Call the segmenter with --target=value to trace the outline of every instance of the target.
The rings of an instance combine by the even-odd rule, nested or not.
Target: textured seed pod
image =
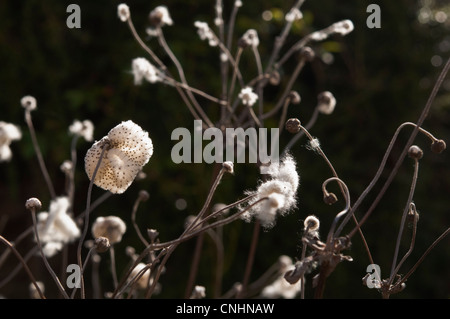
[[[436,140],[432,142],[431,149],[433,153],[439,154],[443,152],[446,148],[446,144],[444,140]]]
[[[408,156],[413,159],[418,160],[422,158],[423,156],[423,152],[421,148],[420,149],[417,145],[413,145],[409,148],[408,152]]]
[[[337,202],[337,196],[333,193],[327,193],[327,194],[323,196],[325,197],[323,199],[326,204],[331,205]]]
[[[30,210],[34,209],[38,211],[39,210],[41,209],[42,205],[39,199],[35,198],[31,198],[27,200],[25,205],[26,209]]]
[[[131,184],[144,165],[147,164],[153,153],[153,144],[146,131],[136,124],[129,120],[118,125],[109,131],[107,136],[96,142],[88,151],[85,158],[85,171],[91,180],[104,146],[107,141],[109,145],[105,152],[99,168],[95,177],[94,184],[113,193],[123,193]]]
[[[292,119],[288,119],[285,125],[286,130],[290,133],[294,134],[299,132],[301,124],[299,120],[295,118],[290,118]]]
[[[106,252],[110,247],[110,243],[108,238],[104,237],[100,237],[96,238],[94,243],[96,251],[100,253]]]

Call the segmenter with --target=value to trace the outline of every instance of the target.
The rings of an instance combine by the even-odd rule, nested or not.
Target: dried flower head
[[[320,226],[320,222],[318,218],[316,216],[312,215],[309,215],[304,221],[304,229],[310,231],[314,231],[318,230]]]
[[[194,26],[197,27],[197,31],[199,36],[201,40],[208,40],[208,42],[211,47],[214,47],[218,45],[218,42],[212,31],[209,26],[206,22],[196,21],[195,20]]]
[[[73,169],[73,162],[69,160],[65,160],[60,166],[60,170],[65,174],[67,175],[71,174],[71,173]]]
[[[297,20],[299,20],[303,18],[303,15],[301,11],[297,8],[292,8],[285,16],[285,20],[288,22],[293,22]]]
[[[45,256],[50,257],[54,255],[63,248],[64,245],[72,242],[80,236],[80,231],[74,220],[72,218],[68,213],[70,206],[69,198],[64,196],[62,197],[58,197],[50,202],[49,212],[42,212],[37,215],[38,224],[37,227],[39,239],[43,245],[43,249]]]
[[[253,217],[258,219],[263,227],[269,228],[274,225],[277,214],[284,215],[292,209],[296,207],[296,194],[299,183],[299,176],[296,170],[296,164],[293,158],[289,154],[279,163],[273,163],[267,168],[267,172],[272,178],[260,184],[256,191],[247,193],[256,195],[247,203],[251,205],[255,204],[243,216],[248,220]],[[261,200],[261,202],[255,203]]]
[[[240,92],[238,96],[241,100],[243,104],[248,106],[250,107],[254,105],[258,99],[258,95],[255,93],[253,91],[251,87],[244,87]]]
[[[13,124],[0,121],[0,162],[5,161],[10,161],[12,157],[12,152],[10,148],[10,144],[14,141],[22,139],[22,134],[20,128]]]
[[[331,27],[331,28],[333,31],[333,32],[344,36],[348,34],[354,30],[354,26],[351,20],[345,20],[334,23]]]
[[[84,138],[87,142],[93,141],[93,137],[94,127],[93,123],[89,120],[79,121],[80,120],[75,120],[69,128],[69,132],[73,135],[77,135]]]
[[[118,16],[122,22],[124,22],[128,20],[130,16],[130,11],[128,5],[127,5],[123,3],[118,5]]]
[[[152,26],[156,26],[161,27],[165,25],[172,25],[173,23],[172,19],[166,6],[159,6],[150,12],[149,16],[149,20]]]
[[[155,83],[162,80],[159,70],[145,58],[140,57],[133,59],[132,64],[132,72],[134,77],[134,81],[135,85],[141,85],[144,79],[151,83]]]
[[[257,47],[259,44],[259,38],[256,30],[254,29],[248,29],[243,35],[239,41],[239,45],[242,47],[248,47],[246,46]]]
[[[37,107],[37,102],[35,97],[31,96],[27,95],[29,96],[24,96],[21,100],[21,105],[28,111],[32,111],[36,109]]]
[[[332,93],[328,91],[323,91],[325,92],[321,92],[318,96],[318,103],[317,107],[319,112],[325,114],[329,115],[330,114],[334,111],[336,103],[336,99]]]
[[[264,288],[261,293],[262,297],[271,299],[278,298],[291,299],[295,298],[298,293],[300,292],[301,288],[301,280],[294,284],[290,284],[284,277],[284,272],[282,272],[278,278],[273,282],[269,285]],[[292,260],[290,260],[290,265],[287,264],[289,263],[288,259],[291,259],[287,256],[283,256],[286,264],[285,267],[286,271],[290,271],[296,267],[292,264]]]
[[[130,120],[128,120],[118,125],[109,131],[108,135],[95,143],[88,151],[85,158],[85,169],[88,176],[91,179],[100,157],[106,140],[109,146],[102,159],[101,164],[95,177],[94,184],[113,193],[123,193],[131,184],[144,165],[147,164],[153,153],[153,144],[146,131],[142,130],[142,128]]]
[[[92,226],[92,234],[94,238],[105,237],[108,239],[110,244],[114,244],[121,241],[122,237],[126,230],[126,225],[123,220],[116,216],[107,216],[103,217],[98,217],[95,221]]]

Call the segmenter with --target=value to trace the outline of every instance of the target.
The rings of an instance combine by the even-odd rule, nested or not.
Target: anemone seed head
[[[88,151],[85,158],[85,169],[88,176],[91,179],[101,155],[102,149],[107,141],[109,145],[105,152],[98,170],[95,177],[94,184],[113,193],[119,194],[124,192],[131,184],[144,165],[147,164],[153,153],[153,144],[146,131],[130,120],[121,123],[109,131],[108,135],[95,143]]]

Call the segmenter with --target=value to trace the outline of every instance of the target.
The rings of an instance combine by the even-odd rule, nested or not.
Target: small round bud
[[[270,75],[269,81],[271,85],[275,85],[274,86],[279,84],[280,82],[281,77],[280,76],[279,72],[275,70],[276,71],[273,71]]]
[[[94,244],[95,248],[98,253],[102,253],[107,251],[110,247],[110,243],[108,238],[104,237],[99,237],[95,239]]]
[[[142,189],[139,193],[139,199],[142,201],[147,201],[149,198],[149,193],[147,191],[143,190]]]
[[[312,215],[311,215],[307,217],[304,222],[304,229],[310,231],[314,231],[318,230],[320,226],[320,222],[318,218],[316,216]]]
[[[223,168],[224,168],[226,172],[233,174],[234,172],[234,166],[232,162],[231,161],[227,161],[223,163]]]
[[[165,25],[172,25],[173,23],[168,10],[166,6],[159,6],[150,12],[149,17],[149,21],[152,26],[157,27],[161,27]]]
[[[291,91],[288,96],[290,99],[292,104],[299,104],[301,100],[301,98],[298,92],[296,91]]]
[[[27,200],[25,204],[26,209],[31,210],[40,210],[42,207],[42,205],[39,199],[35,198],[31,198]]]
[[[326,194],[325,194],[323,199],[326,204],[331,205],[337,202],[338,201],[337,196],[333,193],[328,193]]]
[[[413,145],[409,148],[408,152],[408,156],[413,159],[418,160],[422,158],[423,156],[423,151],[417,145]]]
[[[123,4],[119,4],[117,10],[118,8],[118,16],[122,22],[124,22],[128,20],[130,16],[130,12],[129,8],[126,4],[122,3]]]
[[[288,119],[285,125],[286,130],[290,133],[294,134],[299,132],[300,130],[301,122],[296,118],[290,118],[292,119]]]
[[[446,148],[446,144],[445,141],[440,139],[441,140],[436,140],[432,142],[431,147],[432,152],[438,154],[442,153]]]
[[[315,52],[309,47],[304,47],[301,51],[300,53],[301,57],[305,59],[305,60],[309,62],[313,60],[315,56]]]

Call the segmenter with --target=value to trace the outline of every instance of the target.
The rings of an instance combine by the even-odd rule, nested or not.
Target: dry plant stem
[[[0,283],[0,288],[1,288],[13,279],[21,269],[23,265],[24,264],[20,263],[8,274],[8,276],[3,279]],[[38,250],[38,247],[36,246],[30,249],[30,251],[23,257],[23,261],[28,262],[29,259],[35,255]],[[13,242],[10,242],[10,243],[15,249],[14,245],[15,246]],[[8,249],[7,252],[13,251]]]
[[[46,267],[56,284],[60,292],[64,297],[65,299],[69,299],[69,297],[66,292],[60,281],[56,275],[48,262],[47,258],[44,254],[40,240],[37,228],[37,221],[35,208],[34,207],[30,209],[32,216],[36,241],[39,248],[40,253]]]
[[[416,215],[415,214],[414,218],[412,230],[412,235],[409,249],[408,250],[400,261],[395,269],[392,274],[389,281],[389,285],[391,285],[400,268],[412,252],[413,248],[414,248],[416,235],[417,231],[417,225],[418,219]],[[412,202],[411,205],[415,205]]]
[[[75,175],[77,159],[76,146],[79,137],[76,133],[73,137],[71,145],[71,156],[72,168],[70,172],[69,179],[68,189],[67,192],[71,209],[73,210],[73,205],[75,189]]]
[[[430,245],[425,252],[416,263],[401,280],[398,284],[399,285],[407,281],[407,280],[422,262],[435,246],[447,236],[450,232],[450,227],[444,232]]]
[[[261,118],[261,117],[263,113],[263,105],[264,101],[263,94],[263,84],[260,82],[258,82],[257,89],[258,96],[259,110],[259,115],[258,120],[259,118],[262,125],[263,125]],[[263,69],[261,61],[261,58],[257,47],[252,45],[252,49],[255,59],[258,72],[258,76],[261,77],[263,76]]]
[[[210,236],[214,243],[216,247],[217,255],[217,262],[216,266],[215,279],[213,287],[213,298],[215,299],[219,297],[221,292],[221,287],[223,272],[224,254],[224,250],[222,238],[219,234],[221,227],[219,227],[216,232],[212,229],[209,229],[205,232]]]
[[[270,71],[275,61],[278,57],[280,51],[285,42],[293,23],[292,21],[287,21],[284,28],[281,33],[275,40],[275,45],[269,60],[266,70]],[[294,6],[292,8],[300,9],[301,5],[303,4],[305,0],[298,0]]]
[[[344,210],[337,214],[330,228],[327,238],[327,243],[328,249],[332,249],[332,244],[333,234],[336,226],[340,218],[346,214],[347,214],[350,208],[350,196],[348,188],[344,182],[338,178],[337,177],[333,177],[328,179],[323,183],[323,189],[326,193],[325,187],[326,189],[326,186],[329,182],[334,180],[338,182],[342,188],[344,188],[345,193],[344,197],[345,197],[346,204]]]
[[[116,298],[122,294],[125,289],[129,286],[129,283],[126,283],[126,279],[130,276],[131,272],[142,259],[151,251],[169,248],[173,245],[176,245],[188,240],[196,236],[202,232],[216,227],[220,227],[240,218],[241,215],[250,209],[250,208],[264,200],[267,200],[267,197],[259,199],[259,200],[240,212],[211,224],[197,230],[193,226],[193,230],[189,233],[174,240],[168,242],[157,244],[152,244],[145,248],[141,254],[135,259],[133,264],[128,270],[126,274],[122,279],[118,287],[113,294],[113,298]],[[203,220],[195,226],[202,225],[205,221],[218,215],[227,209],[231,208],[240,204],[246,202],[256,195],[250,195],[234,203],[226,206],[222,209],[208,216]],[[156,261],[162,256],[158,256],[155,260]]]
[[[111,245],[109,249],[110,254],[111,270],[112,275],[113,279],[114,287],[115,289],[118,285],[118,282],[116,268],[115,254],[115,250],[113,245]]]
[[[136,216],[137,210],[139,206],[140,201],[141,201],[140,197],[138,197],[135,202],[134,206],[133,207],[131,218],[132,219],[132,223],[135,229],[138,236],[144,245],[148,247],[149,243],[142,234],[136,222]]]
[[[227,103],[222,99],[217,98],[202,91],[198,89],[191,87],[186,84],[177,81],[170,77],[162,75],[164,76],[164,80],[166,80],[166,83],[172,85],[176,87],[179,87],[203,97],[215,103],[222,105],[226,105]]]
[[[25,261],[20,254],[10,242],[2,236],[0,234],[0,241],[6,245],[14,254],[19,260],[23,266],[29,277],[31,281],[35,287],[41,299],[46,299],[46,298],[43,294],[32,273]]]
[[[31,226],[23,232],[17,237],[15,241],[14,241],[10,243],[14,246],[17,246],[22,240],[28,236],[28,235],[33,233],[33,226]],[[0,258],[0,268],[1,268],[4,262],[5,262],[11,251],[12,250],[6,250],[2,255]]]
[[[162,46],[165,51],[169,56],[174,64],[177,70],[181,80],[183,84],[189,87],[185,76],[184,71],[180,63],[168,45],[166,41],[163,33],[161,28],[157,26],[157,37],[161,46]],[[199,104],[195,98],[191,91],[187,90],[187,94],[195,108],[198,113],[207,124],[210,127],[214,127],[214,125]]]
[[[93,296],[94,299],[100,299],[101,293],[101,288],[99,276],[99,264],[100,264],[99,260],[98,260],[94,258],[92,260],[92,273],[91,278],[92,282]]]
[[[395,277],[396,271],[397,260],[402,236],[408,212],[410,208],[413,198],[415,190],[415,187],[417,183],[419,167],[419,161],[415,158],[414,168],[414,172],[410,189],[409,195],[402,215],[399,232],[398,233],[397,238],[394,255],[392,263],[389,283],[391,285]]]
[[[200,261],[201,251],[203,246],[204,238],[204,233],[201,233],[197,238],[195,246],[194,253],[191,264],[190,272],[188,278],[187,284],[185,290],[185,298],[188,299],[192,292],[193,287],[194,287],[196,276],[197,274]]]
[[[103,157],[109,146],[107,145],[103,145],[101,154],[91,178],[88,189],[87,197],[86,208],[84,215],[85,220],[84,221],[84,229],[78,244],[77,253],[77,257],[78,265],[80,268],[80,272],[83,273],[83,269],[81,252],[83,243],[88,231],[89,222],[89,218],[91,199],[93,185],[99,168],[102,161]],[[84,276],[81,276],[80,289],[82,299],[85,299]]]
[[[137,33],[135,29],[134,25],[131,19],[131,17],[130,16],[127,20],[128,25],[133,36],[136,40],[141,46],[153,59],[157,65],[161,68],[163,74],[167,72],[167,68],[150,48],[145,44]],[[200,119],[199,115],[196,112],[190,102],[187,98],[182,90],[178,87],[176,87],[177,90],[180,95],[191,113],[193,115],[194,119]]]
[[[412,126],[416,128],[418,127],[415,123],[409,122],[405,122],[400,125],[397,129],[392,138],[385,153],[378,169],[374,177],[366,188],[363,192],[358,198],[351,209],[351,213],[354,213],[365,198],[372,189],[380,177],[385,167],[388,158],[392,150],[396,140],[401,130],[408,125]],[[355,233],[368,218],[373,210],[375,206],[369,209],[360,221],[359,224],[347,235],[351,238]],[[422,132],[432,140],[434,139],[433,135],[421,128],[418,128],[419,132]],[[342,230],[342,228],[345,223],[345,220],[336,232],[337,236]]]
[[[34,149],[36,153],[40,168],[45,180],[50,193],[52,199],[56,198],[56,193],[45,164],[37,139],[33,124],[30,110],[26,109],[25,112],[25,119],[29,129],[32,142]]]
[[[282,113],[280,117],[278,128],[279,130],[279,134],[281,134],[281,133],[286,121],[287,110],[289,105],[291,101],[290,97],[286,98],[284,104],[283,103]]]
[[[256,249],[259,237],[260,227],[260,223],[257,219],[254,224],[252,240],[251,239],[251,244],[246,265],[245,271],[242,283],[242,288],[239,293],[237,297],[238,298],[242,298],[242,297],[246,292],[251,273],[253,266]]]
[[[87,265],[89,261],[93,251],[94,251],[95,247],[91,247],[93,248],[90,248],[83,264],[83,267],[81,271],[81,277],[82,275],[83,277],[86,266]],[[73,299],[77,291],[77,288],[74,288],[71,294],[71,297],[69,298]]]
[[[450,57],[446,63],[433,88],[426,104],[416,124],[416,126],[410,136],[409,139],[404,148],[392,171],[384,185],[379,194],[372,205],[369,209],[366,214],[368,216],[379,202],[383,194],[384,194],[394,178],[408,151],[419,131],[419,127],[421,127],[427,116],[439,90],[450,68]]]

